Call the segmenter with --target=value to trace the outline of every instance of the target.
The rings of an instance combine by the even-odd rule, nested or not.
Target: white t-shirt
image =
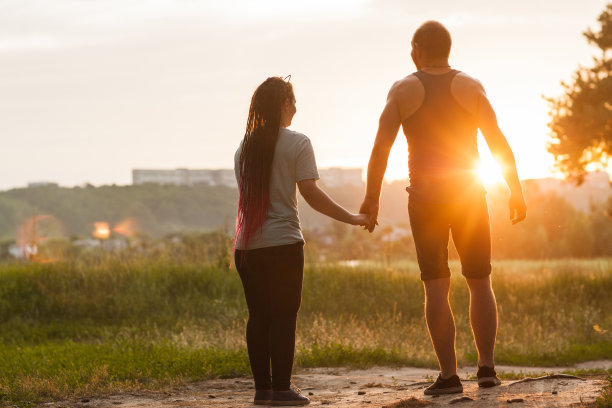
[[[254,235],[247,244],[247,248],[241,247],[240,236],[237,242],[237,249],[253,249],[291,244],[304,241],[301,231],[297,205],[297,182],[308,179],[319,179],[314,152],[309,138],[303,134],[281,127],[275,150],[270,180],[270,203],[268,213],[262,225],[261,232]],[[236,178],[239,184],[239,160],[242,147],[242,142],[235,154],[235,162],[234,169]]]

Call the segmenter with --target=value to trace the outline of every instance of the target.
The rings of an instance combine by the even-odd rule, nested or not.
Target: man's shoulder
[[[393,100],[401,101],[403,103],[414,98],[419,99],[424,91],[424,88],[421,82],[416,75],[411,74],[395,82],[392,86],[389,92],[388,99]]]
[[[469,87],[476,90],[484,90],[482,83],[477,79],[462,71],[459,71],[452,82]]]
[[[391,92],[395,91],[400,92],[408,90],[412,90],[419,87],[423,87],[421,83],[417,76],[413,73],[395,82],[394,83],[391,88]]]

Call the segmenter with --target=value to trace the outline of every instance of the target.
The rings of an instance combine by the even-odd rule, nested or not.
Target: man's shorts
[[[411,226],[422,281],[450,277],[450,270],[448,266],[448,243],[450,231],[461,262],[462,274],[468,278],[483,278],[489,276],[491,272],[491,241],[488,208],[485,196],[479,194],[448,203],[434,203],[420,200],[410,197],[408,207]]]

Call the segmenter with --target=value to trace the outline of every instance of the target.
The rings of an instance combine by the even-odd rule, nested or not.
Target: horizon
[[[52,186],[56,186],[62,188],[84,188],[88,186],[92,186],[96,188],[110,186],[117,186],[121,187],[128,186],[138,186],[132,182],[119,183],[94,184],[86,181],[79,184],[66,185],[53,180],[29,180],[26,185],[13,186],[6,188],[0,187],[0,192],[10,191],[16,189],[22,189]],[[135,168],[131,170],[160,170],[164,171],[185,170],[235,171],[230,168],[191,168],[179,167],[177,168]],[[582,186],[576,185],[566,178],[562,178],[554,175],[549,176],[530,178],[520,178],[521,181],[532,180],[557,180],[569,185],[573,185],[574,189]],[[353,170],[360,169],[362,172],[362,181],[365,186],[366,180],[366,172],[367,168],[355,167],[328,166],[330,167],[319,167],[319,171],[333,169]],[[608,180],[612,186],[612,172],[605,170],[592,170],[587,172],[585,178],[585,182],[591,175],[603,173],[608,175]],[[486,187],[492,187],[498,185],[506,185],[505,181],[502,179],[481,180]],[[383,180],[384,184],[391,184],[397,182],[407,182],[410,178],[389,178],[385,177]],[[322,177],[317,181],[325,183],[324,177]],[[179,184],[165,183],[169,185],[177,185]],[[39,185],[30,185],[32,184],[41,184]]]

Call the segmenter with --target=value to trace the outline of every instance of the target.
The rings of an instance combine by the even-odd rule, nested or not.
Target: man
[[[501,384],[494,369],[494,349],[497,327],[497,306],[490,279],[491,266],[490,261],[491,243],[488,211],[484,188],[475,171],[479,159],[476,140],[479,127],[494,157],[501,165],[504,178],[510,190],[509,209],[513,225],[526,217],[526,208],[513,154],[497,123],[496,115],[479,81],[451,68],[448,61],[452,39],[448,31],[440,22],[428,21],[418,28],[412,39],[412,58],[418,71],[395,83],[390,90],[380,121],[368,168],[366,195],[360,211],[369,215],[372,227],[377,224],[381,186],[390,150],[401,125],[408,141],[410,182],[408,211],[425,293],[425,310],[427,325],[441,371],[435,383],[424,391],[427,396],[463,392],[463,387],[457,373],[454,318],[449,304],[450,274],[447,249],[450,230],[461,261],[462,273],[466,278],[470,293],[470,320],[478,352],[478,383],[482,388]]]

